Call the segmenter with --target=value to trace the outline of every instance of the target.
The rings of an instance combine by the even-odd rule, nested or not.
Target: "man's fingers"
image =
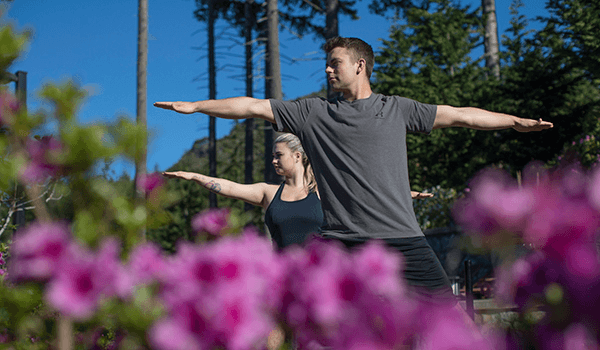
[[[526,120],[519,125],[520,126],[514,128],[520,132],[526,132],[539,131],[548,129],[553,128],[553,123],[545,121],[540,118],[541,119],[535,120],[531,120],[533,119]]]
[[[155,101],[154,106],[160,108],[173,110],[173,102],[156,102]]]

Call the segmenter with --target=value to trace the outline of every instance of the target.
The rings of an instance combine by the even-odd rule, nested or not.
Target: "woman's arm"
[[[240,184],[229,180],[207,176],[202,174],[182,171],[174,172],[163,172],[162,175],[168,178],[191,180],[196,182],[205,188],[213,192],[226,197],[242,200],[253,205],[259,206],[266,208],[269,204],[274,196],[277,189],[277,185],[270,185],[265,183],[245,184]]]

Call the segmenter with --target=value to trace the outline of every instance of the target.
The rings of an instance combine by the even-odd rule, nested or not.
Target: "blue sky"
[[[44,83],[73,79],[88,91],[89,95],[79,113],[80,122],[87,123],[109,120],[124,114],[135,120],[136,106],[137,11],[137,1],[126,0],[83,1],[79,0],[39,1],[13,0],[1,21],[12,23],[18,30],[33,29],[33,39],[23,57],[11,67],[11,72],[22,70],[28,72],[28,108],[33,111],[41,106],[36,94]],[[147,117],[150,134],[147,163],[149,171],[166,169],[175,163],[192,145],[194,141],[208,134],[208,117],[201,115],[182,115],[152,107],[154,101],[182,100],[188,101],[208,98],[206,47],[206,25],[193,18],[195,2],[191,0],[149,1],[148,113]],[[310,37],[299,39],[283,30],[280,34],[284,99],[292,99],[318,90],[324,82],[324,61],[319,49],[321,43]],[[217,23],[218,47],[217,65],[222,68],[217,74],[217,98],[244,95],[244,83],[239,77],[243,72],[243,53],[240,45],[233,40],[236,33],[222,21]],[[372,45],[377,52],[380,38],[387,38],[391,21],[371,14],[366,7],[370,1],[359,1],[359,20],[340,19],[340,35],[360,37]],[[525,7],[520,10],[528,19],[547,14],[544,0],[524,0]],[[509,26],[510,16],[509,10],[510,0],[496,0],[498,22],[500,35]],[[218,120],[217,133],[219,137],[229,132],[233,121]],[[132,165],[117,163],[114,169],[118,176],[123,170],[133,174]],[[254,97],[263,97],[263,82],[256,78]],[[481,0],[462,0],[462,4],[480,5]]]

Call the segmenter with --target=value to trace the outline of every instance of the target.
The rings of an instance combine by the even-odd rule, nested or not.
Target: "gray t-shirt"
[[[278,131],[288,131],[298,136],[313,167],[320,194],[326,225],[322,232],[339,237],[397,238],[423,236],[422,232],[416,220],[412,204],[408,174],[406,144],[406,131],[429,133],[432,129],[438,106],[425,104],[402,97],[372,94],[369,98],[351,101],[337,99],[328,101],[321,98],[311,98],[294,101],[270,100]]]

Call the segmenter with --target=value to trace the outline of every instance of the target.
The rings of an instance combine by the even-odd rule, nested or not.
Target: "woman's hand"
[[[411,198],[413,199],[417,199],[430,198],[434,196],[434,194],[433,193],[429,193],[421,192],[411,191]]]
[[[168,178],[183,179],[188,180],[192,180],[194,175],[198,175],[197,174],[189,172],[181,171],[177,171],[173,172],[163,172],[162,175]]]

